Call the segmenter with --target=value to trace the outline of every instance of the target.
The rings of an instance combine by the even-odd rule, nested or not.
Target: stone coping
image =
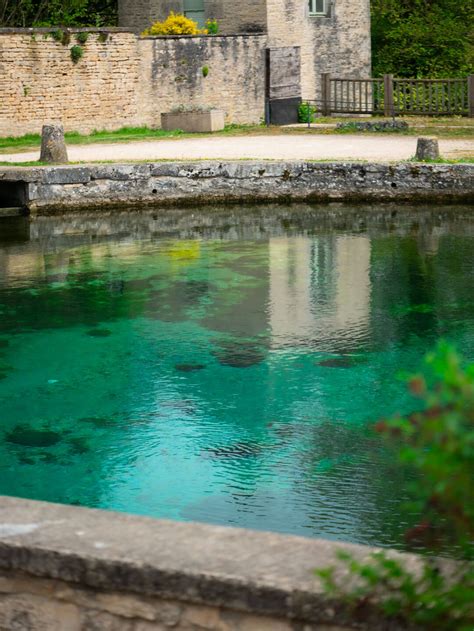
[[[344,201],[349,202],[388,202],[470,203],[474,201],[474,164],[403,163],[392,164],[349,162],[267,161],[237,161],[191,161],[123,164],[118,163],[41,167],[0,167],[0,194],[4,182],[3,205],[10,207],[19,206],[31,214],[62,214],[68,211],[94,210],[130,207],[143,208],[147,207],[196,206],[216,204],[279,202],[283,203]]]
[[[244,33],[226,34],[205,34],[191,35],[187,34],[173,35],[156,35],[158,36],[150,35],[144,36],[140,35],[140,40],[161,40],[163,39],[168,40],[191,39],[203,39],[234,38],[239,38],[262,37],[267,37],[267,33],[252,33],[242,32]]]
[[[21,572],[38,577],[61,580],[94,589],[122,591],[232,609],[310,622],[353,625],[354,621],[344,604],[331,602],[323,593],[314,572],[315,568],[336,565],[335,552],[342,548],[358,558],[366,558],[375,549],[366,547],[278,534],[202,524],[157,520],[125,514],[0,496],[0,569],[9,572]],[[406,559],[407,566],[416,567],[418,557],[392,552],[394,556]],[[366,609],[364,618],[373,620],[374,612]],[[360,628],[360,618],[355,628]]]
[[[0,28],[0,35],[23,34],[23,35],[36,34],[42,34],[51,33],[60,30],[71,33],[85,32],[92,33],[126,33],[135,34],[131,29],[119,27],[70,27],[58,25],[53,27],[4,27]]]

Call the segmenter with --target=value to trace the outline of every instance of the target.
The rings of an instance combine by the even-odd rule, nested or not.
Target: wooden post
[[[329,116],[331,113],[331,77],[330,73],[322,73],[321,78],[321,83],[322,105],[322,112],[323,116]]]
[[[394,109],[393,88],[393,75],[387,73],[384,77],[384,117],[391,117],[395,115]]]
[[[265,123],[267,127],[270,125],[271,121],[270,90],[271,90],[270,83],[271,79],[270,66],[271,60],[270,53],[270,49],[267,48],[265,51],[265,114],[264,112],[265,119]]]
[[[470,75],[468,78],[468,116],[474,118],[474,75]]]

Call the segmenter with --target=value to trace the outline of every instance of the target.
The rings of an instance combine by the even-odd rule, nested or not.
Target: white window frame
[[[314,17],[327,17],[330,12],[330,0],[309,0],[309,16]],[[323,8],[318,10],[318,7],[322,2]]]

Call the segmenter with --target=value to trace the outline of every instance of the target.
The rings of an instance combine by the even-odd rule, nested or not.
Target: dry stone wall
[[[75,65],[72,60],[70,50],[76,43],[77,32],[70,33],[70,44],[64,45],[53,38],[51,31],[5,31],[0,31],[0,136],[17,136],[41,130],[41,126],[46,123],[62,123],[67,131],[89,132],[95,129],[115,129],[127,125],[140,124],[138,95],[139,75],[137,40],[133,33],[110,31],[101,33],[97,31],[89,32],[87,43],[83,45],[84,57]]]
[[[159,114],[180,106],[211,106],[223,109],[226,114],[226,121],[236,123],[258,123],[264,115],[265,79],[264,63],[266,36],[242,36],[208,37],[147,38],[139,41],[141,87],[142,119],[145,124],[152,125]]]
[[[2,29],[0,33],[0,136],[20,136],[27,133],[39,133],[44,123],[62,123],[66,131],[86,133],[96,130],[112,130],[127,126],[142,126],[159,127],[161,113],[181,104],[219,107],[227,113],[227,122],[244,123],[258,123],[264,112],[264,58],[265,36],[192,37],[141,39],[132,33],[118,29],[102,32],[89,28],[87,42],[81,45],[85,54],[75,65],[71,58],[71,47],[77,44],[77,29],[69,33],[70,41],[66,45],[54,39],[52,32],[45,29],[29,30]],[[203,67],[209,70],[205,77]]]

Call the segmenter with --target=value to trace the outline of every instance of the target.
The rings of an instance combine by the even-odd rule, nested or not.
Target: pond
[[[347,207],[335,204],[326,207],[308,206],[204,209],[36,219],[13,230],[0,223],[0,467],[0,493],[179,520],[193,520],[400,548],[405,519],[401,506],[408,496],[408,475],[393,459],[371,425],[383,416],[412,410],[414,405],[399,374],[419,370],[424,355],[441,336],[457,344],[468,358],[474,359],[474,225],[468,208]]]

